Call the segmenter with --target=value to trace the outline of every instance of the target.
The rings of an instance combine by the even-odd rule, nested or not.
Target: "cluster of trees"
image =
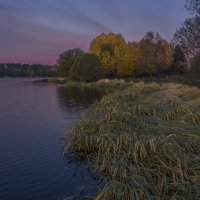
[[[15,77],[21,77],[32,76],[30,77],[37,76],[48,77],[55,76],[57,75],[56,70],[54,67],[46,66],[48,65],[35,64],[31,65],[27,64],[6,63],[2,64],[0,64],[0,77],[8,76]]]
[[[99,58],[94,54],[90,53],[86,53],[82,50],[77,48],[73,49],[72,49],[65,52],[60,55],[57,61],[58,65],[58,71],[59,75],[64,77],[68,77],[73,80],[78,81],[86,81],[90,82],[91,81],[95,81],[102,77],[102,67]]]
[[[174,46],[163,39],[161,37],[158,33],[148,32],[142,39],[140,42],[129,42],[127,43],[121,34],[116,34],[112,33],[106,34],[103,33],[95,38],[91,43],[89,49],[88,53],[86,53],[80,49],[75,49],[69,50],[61,54],[58,59],[57,62],[59,74],[62,76],[69,77],[74,80],[83,81],[94,81],[102,77],[131,77],[147,75],[159,75],[163,73],[169,73],[167,74],[178,73],[183,73],[186,67],[186,61],[185,56],[182,50],[179,46],[174,47]]]
[[[168,43],[166,40],[162,39],[159,33],[149,32],[137,43],[135,42],[130,42],[126,43],[122,35],[116,35],[112,33],[108,34],[102,34],[96,38],[92,41],[90,47],[89,52],[94,53],[98,56],[101,61],[104,70],[107,76],[127,77],[129,76],[152,75],[158,75],[162,73],[182,73],[184,70],[186,62],[184,55],[180,47],[174,48],[172,44]],[[173,69],[176,65],[176,70]]]
[[[194,74],[200,77],[200,0],[186,0],[185,8],[191,12],[191,17],[185,20],[180,29],[178,29],[174,35],[173,43],[170,43],[160,37],[159,33],[149,32],[138,42],[129,42],[127,43],[121,34],[116,34],[112,33],[108,34],[103,33],[95,38],[91,43],[88,53],[86,55],[87,59],[81,57],[85,57],[85,53],[79,49],[70,50],[60,55],[57,63],[60,75],[70,77],[76,80],[85,80],[84,76],[88,75],[87,80],[88,81],[96,80],[99,76],[110,77],[130,77],[151,75],[169,74],[167,75],[182,73],[187,69]],[[93,61],[88,61],[91,56]]]

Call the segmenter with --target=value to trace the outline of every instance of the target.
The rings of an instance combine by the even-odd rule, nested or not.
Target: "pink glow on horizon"
[[[58,58],[61,53],[68,50],[68,49],[79,48],[83,49],[83,50],[87,51],[88,47],[88,46],[85,41],[84,39],[84,41],[80,38],[75,38],[71,39],[72,44],[73,42],[73,47],[72,45],[68,46],[67,44],[65,48],[64,45],[66,41],[63,41],[63,38],[58,38],[54,37],[54,39],[52,38],[45,38],[45,42],[51,42],[51,47],[45,51],[45,49],[42,49],[42,46],[40,53],[35,51],[35,50],[36,49],[32,50],[32,54],[29,49],[29,54],[28,52],[24,53],[29,55],[20,56],[22,55],[20,55],[12,56],[14,55],[8,56],[1,56],[0,54],[0,63],[14,63],[33,64],[37,64],[52,65],[50,66],[56,65],[56,62]],[[24,52],[19,48],[18,52],[16,53],[21,54]],[[52,48],[53,45],[54,48]],[[21,51],[22,53],[19,52]],[[60,47],[59,45],[60,43]]]

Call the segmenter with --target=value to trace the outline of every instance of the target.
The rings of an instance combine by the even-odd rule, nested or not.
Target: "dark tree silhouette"
[[[60,76],[67,77],[69,72],[70,68],[72,68],[74,64],[78,59],[84,55],[84,51],[78,48],[74,48],[76,49],[72,49],[68,50],[61,54],[60,55],[57,61],[57,65],[59,74]]]
[[[178,29],[174,35],[174,43],[180,45],[184,50],[186,52],[188,56],[192,56],[193,57],[196,53],[200,52],[200,0],[188,0],[186,4],[186,7],[194,16],[185,20],[185,21],[180,29]]]
[[[100,60],[99,59],[95,54],[87,53],[82,56],[82,57],[78,59],[74,65],[70,70],[69,75],[70,78],[76,81],[88,81],[86,82],[96,81],[100,78],[102,73]]]

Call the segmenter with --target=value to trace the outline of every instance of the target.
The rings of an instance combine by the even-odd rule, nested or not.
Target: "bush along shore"
[[[68,155],[76,156],[80,159],[87,161],[92,173],[104,185],[99,190],[94,200],[105,200],[160,199],[200,199],[200,89],[193,87],[180,84],[167,83],[163,84],[138,82],[140,83],[130,83],[126,87],[124,82],[121,87],[104,97],[101,101],[94,104],[87,113],[66,135],[68,139],[66,141],[64,152]]]

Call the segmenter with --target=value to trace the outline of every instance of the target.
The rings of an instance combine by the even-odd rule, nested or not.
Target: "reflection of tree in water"
[[[80,88],[76,87],[68,87],[64,86],[66,87],[58,87],[57,92],[58,97],[60,106],[63,112],[74,110],[87,107],[89,106],[93,103],[98,100],[103,96],[105,92],[101,90],[89,88],[83,88],[85,87]]]

